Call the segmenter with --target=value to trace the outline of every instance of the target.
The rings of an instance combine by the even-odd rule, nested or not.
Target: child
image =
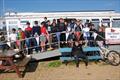
[[[44,52],[45,50],[45,46],[46,38],[44,34],[43,33],[40,35],[40,39],[41,45],[40,43],[41,47],[41,52]]]
[[[46,38],[49,42],[48,38],[49,40],[48,36],[48,32],[46,28],[44,23],[42,21],[41,26],[41,30],[40,28],[41,32],[40,38],[41,44],[41,50],[42,48],[41,52],[45,51],[45,46]]]
[[[76,41],[72,49],[72,55],[73,55],[76,62],[76,67],[79,67],[79,58],[82,58],[84,61],[87,68],[88,65],[88,58],[87,57],[83,52],[81,43],[80,45],[79,42]]]
[[[16,45],[17,35],[15,27],[14,29],[13,27],[12,32],[9,37],[11,44],[10,45],[12,49],[16,49]]]

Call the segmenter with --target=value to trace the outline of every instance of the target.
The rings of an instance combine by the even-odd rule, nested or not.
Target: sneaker
[[[49,50],[53,50],[52,46],[51,48],[46,49],[49,51]]]

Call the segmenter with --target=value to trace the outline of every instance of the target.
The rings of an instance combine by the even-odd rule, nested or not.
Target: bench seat
[[[62,62],[65,61],[70,61],[74,60],[74,57],[72,56],[73,57],[69,56],[63,56],[66,54],[71,53],[72,49],[73,48],[60,48],[59,51],[60,51],[62,56],[61,55],[60,59]],[[98,51],[101,49],[98,47],[82,47],[84,52]],[[98,54],[96,55],[95,53],[93,54],[89,56],[88,54],[87,58],[88,56],[88,60],[98,60],[102,59],[100,55]],[[95,54],[95,55],[94,56],[94,54]]]
[[[84,52],[93,51],[99,51],[101,49],[98,47],[82,47]]]
[[[31,59],[31,57],[25,57],[24,59],[16,63],[15,65],[19,67],[24,67],[28,64]]]

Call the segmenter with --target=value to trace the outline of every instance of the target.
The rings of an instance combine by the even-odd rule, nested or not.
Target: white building
[[[10,12],[5,14],[5,19],[7,28],[7,32],[9,32],[12,28],[16,28],[17,29],[18,27],[23,29],[24,30],[26,26],[27,25],[25,25],[28,20],[31,24],[31,26],[35,25],[33,23],[34,21],[38,21],[39,23],[43,21],[45,16],[46,18],[47,16],[48,20],[52,21],[54,19],[64,18],[65,19],[82,19],[83,21],[87,19],[91,20],[95,25],[96,29],[98,29],[99,25],[104,24],[109,27],[119,27],[120,29],[120,13],[116,13],[116,12],[112,10],[108,10],[104,11],[106,10],[101,11],[103,10],[100,10],[96,11],[75,11],[71,12],[73,11],[67,12],[26,12],[10,13]]]

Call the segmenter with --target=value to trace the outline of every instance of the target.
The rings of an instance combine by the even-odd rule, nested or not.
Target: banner
[[[120,28],[106,28],[105,31],[105,39],[107,40],[106,43],[109,44],[120,44]]]

